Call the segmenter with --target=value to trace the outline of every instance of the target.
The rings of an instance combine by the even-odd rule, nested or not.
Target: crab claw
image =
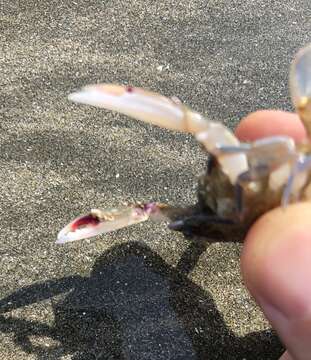
[[[166,205],[154,203],[147,203],[147,204],[131,206],[120,209],[112,209],[108,210],[94,209],[90,211],[90,213],[81,216],[75,219],[67,225],[59,232],[56,243],[61,244],[92,237],[119,229],[145,221],[151,217],[156,220],[162,220],[164,216],[161,211]]]
[[[183,132],[187,132],[195,135],[209,153],[215,155],[232,182],[234,183],[238,175],[242,172],[247,170],[247,162],[244,154],[239,154],[220,156],[217,147],[223,145],[229,145],[238,146],[239,142],[232,132],[222,124],[218,122],[209,121],[198,113],[191,110],[185,106],[177,99],[171,99],[156,93],[144,90],[140,88],[109,84],[99,84],[84,87],[81,91],[76,92],[69,95],[69,99],[75,102],[92,105],[119,112],[139,120],[162,127]]]
[[[119,112],[136,119],[162,127],[183,132],[197,133],[206,129],[206,120],[199,114],[188,109],[176,98],[171,99],[156,93],[135,87],[111,84],[98,84],[84,87],[80,91],[73,93],[68,96],[69,100],[76,102],[95,106]]]

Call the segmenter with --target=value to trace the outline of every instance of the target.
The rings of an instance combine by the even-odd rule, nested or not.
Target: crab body
[[[238,184],[232,184],[226,174],[222,171],[222,167],[214,160],[210,160],[206,172],[200,176],[198,184],[198,201],[191,221],[183,221],[188,227],[190,232],[200,237],[205,237],[211,240],[224,241],[241,241],[252,224],[263,214],[272,209],[281,205],[284,200],[284,192],[288,184],[284,183],[276,188],[268,185],[274,180],[270,177],[271,173],[264,172],[253,181],[248,178]],[[299,199],[303,201],[306,200],[311,200],[311,179],[309,176],[301,185]],[[302,156],[309,156],[311,149],[309,145],[305,144],[296,150]],[[214,217],[216,221],[208,223],[204,221],[204,217]],[[187,226],[174,227],[174,229],[186,231]]]
[[[151,202],[143,204],[139,203],[116,209],[96,209],[70,222],[58,235],[58,243],[63,243],[93,236],[147,220],[167,220],[171,229],[183,232],[187,236],[211,240],[232,241],[242,240],[245,233],[256,219],[269,210],[281,205],[285,208],[289,203],[301,200],[311,200],[311,148],[310,143],[296,144],[292,138],[285,136],[274,136],[258,140],[252,143],[241,143],[230,130],[220,123],[212,121],[186,107],[176,98],[169,98],[138,88],[107,84],[86,86],[83,90],[72,94],[68,97],[73,101],[101,107],[119,112],[137,119],[174,130],[187,132],[195,136],[209,156],[207,170],[199,179],[197,204],[183,208]],[[311,130],[311,46],[298,53],[291,67],[290,84],[293,102],[307,131]]]

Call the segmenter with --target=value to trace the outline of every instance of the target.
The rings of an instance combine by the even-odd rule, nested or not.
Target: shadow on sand
[[[205,359],[278,359],[282,351],[282,347],[274,334],[269,331],[249,334],[244,337],[237,337],[228,329],[208,292],[203,290],[188,279],[187,275],[194,267],[205,246],[191,242],[175,269],[164,262],[162,258],[141,243],[128,243],[117,246],[102,254],[96,261],[89,277],[67,277],[36,284],[20,289],[0,301],[0,331],[13,334],[15,343],[26,353],[35,354],[38,359],[60,359],[65,355],[70,355],[73,360],[109,359],[111,360],[140,359],[158,360],[163,359]],[[10,317],[6,312],[50,298],[62,294],[62,300],[52,301],[55,320],[53,326],[38,322]],[[47,348],[33,343],[32,336],[51,338],[57,345]]]

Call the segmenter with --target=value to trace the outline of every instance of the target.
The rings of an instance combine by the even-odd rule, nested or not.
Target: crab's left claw
[[[142,121],[173,130],[190,133],[196,136],[208,152],[216,156],[218,161],[222,166],[225,173],[229,176],[230,180],[234,183],[238,175],[242,172],[247,170],[247,162],[244,154],[226,154],[222,157],[218,150],[218,146],[238,146],[239,142],[232,132],[221,123],[208,120],[199,114],[183,105],[179,100],[168,98],[156,93],[139,88],[112,84],[98,84],[84,87],[81,91],[76,92],[69,95],[69,99],[75,102],[92,105],[119,112]]]
[[[152,92],[144,90],[140,88],[113,84],[98,84],[86,86],[79,91],[69,95],[69,99],[75,102],[91,105],[122,113],[133,118],[159,126],[181,131],[186,131],[184,121],[184,116],[183,109],[173,100]]]
[[[176,98],[168,98],[157,93],[146,90],[141,88],[114,84],[96,84],[86,86],[79,91],[73,93],[68,96],[69,100],[76,102],[95,106],[118,112],[142,121],[173,130],[195,134],[208,130],[212,127],[214,133],[211,140],[214,140],[215,134],[222,141],[226,138],[229,143],[239,143],[233,135],[229,134],[229,130],[219,123],[210,122],[198,113],[188,108],[184,105]]]
[[[93,237],[100,234],[110,232],[125,227],[142,222],[150,218],[157,220],[162,220],[165,216],[165,211],[166,205],[157,203],[149,203],[145,204],[139,204],[119,209],[111,209],[107,210],[95,209],[91,210],[90,213],[81,216],[75,219],[66,226],[59,232],[56,243],[60,244]]]

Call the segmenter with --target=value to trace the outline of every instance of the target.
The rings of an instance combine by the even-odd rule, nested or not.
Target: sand
[[[151,359],[277,359],[282,352],[282,346],[243,285],[239,268],[240,244],[218,243],[203,248],[168,230],[164,224],[145,223],[88,241],[59,246],[54,244],[58,231],[72,218],[95,207],[111,207],[126,201],[147,201],[151,199],[176,204],[187,204],[195,201],[196,178],[205,166],[206,156],[192,137],[143,124],[111,112],[70,103],[66,95],[86,84],[100,82],[116,82],[145,87],[170,96],[175,95],[200,112],[233,128],[243,116],[252,111],[263,108],[291,109],[287,83],[289,63],[297,49],[307,43],[311,28],[308,0],[255,1],[172,1],[98,1],[29,1],[3,0],[1,5],[0,32],[1,107],[0,112],[0,270],[0,359],[82,359]]]

